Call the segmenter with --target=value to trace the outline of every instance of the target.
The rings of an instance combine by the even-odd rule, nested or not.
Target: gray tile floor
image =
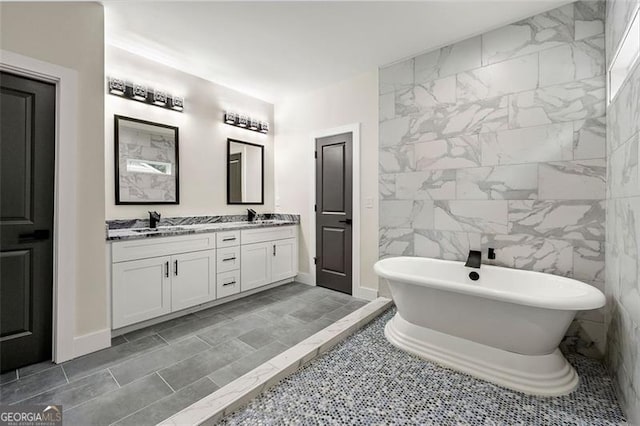
[[[26,367],[0,376],[0,404],[28,403],[63,404],[65,425],[151,425],[163,420],[256,367],[288,348],[362,306],[365,302],[337,292],[297,283],[292,283],[241,299],[143,329],[113,339],[113,347],[58,365],[47,362]]]

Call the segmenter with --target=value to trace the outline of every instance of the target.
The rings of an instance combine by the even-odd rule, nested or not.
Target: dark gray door
[[[235,153],[229,155],[229,192],[230,190],[229,198],[229,202],[239,203],[243,203],[242,188],[243,183],[242,180],[242,153]]]
[[[348,133],[334,136],[316,139],[316,281],[317,285],[349,294],[352,293],[352,144],[352,133]]]
[[[26,78],[2,72],[0,76],[0,370],[5,371],[45,360],[50,360],[52,355],[53,245],[52,241],[54,204],[55,150],[55,86]]]

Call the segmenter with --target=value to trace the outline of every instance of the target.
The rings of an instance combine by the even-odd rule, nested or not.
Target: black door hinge
[[[314,204],[314,212],[317,212],[317,204]]]
[[[317,151],[314,151],[314,158],[317,159]]]
[[[317,257],[314,257],[314,265],[317,265],[318,259]]]

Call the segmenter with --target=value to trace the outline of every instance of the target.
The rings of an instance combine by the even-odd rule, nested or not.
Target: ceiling
[[[104,1],[106,20],[106,43],[271,102],[310,91],[422,52],[458,41],[567,3],[563,0],[507,0],[501,1],[461,0],[403,2],[395,1],[378,2],[298,1],[162,2]]]

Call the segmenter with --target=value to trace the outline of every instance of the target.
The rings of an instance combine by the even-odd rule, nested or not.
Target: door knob
[[[350,225],[351,223],[352,225],[352,219],[344,219],[346,220],[341,220],[338,222],[343,223]]]
[[[34,232],[26,234],[19,234],[19,242],[22,243],[37,241],[46,240],[50,238],[50,234],[49,230],[46,229],[36,230]]]

